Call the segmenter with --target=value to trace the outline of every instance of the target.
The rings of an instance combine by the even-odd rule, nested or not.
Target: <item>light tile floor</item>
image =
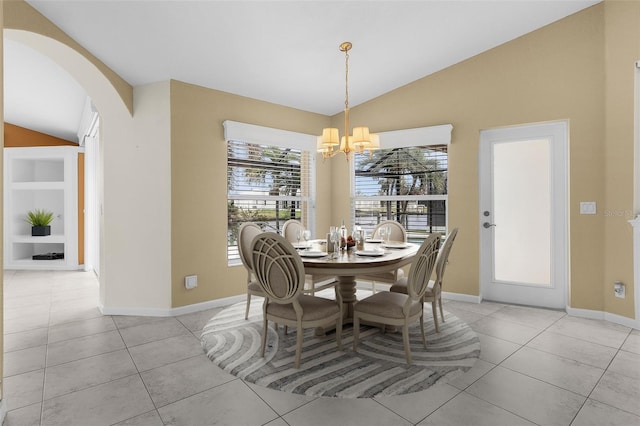
[[[567,316],[561,312],[492,303],[472,304],[445,300],[445,309],[468,322],[480,337],[482,353],[473,370],[450,383],[438,384],[425,391],[404,396],[369,399],[309,398],[254,386],[219,370],[205,357],[199,342],[200,329],[220,308],[172,318],[102,316],[97,308],[97,284],[91,273],[71,272],[6,271],[4,281],[4,390],[8,412],[5,425],[239,425],[493,425],[640,425],[640,332],[616,324]]]

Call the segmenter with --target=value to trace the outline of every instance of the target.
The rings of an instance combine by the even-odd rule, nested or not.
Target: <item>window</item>
[[[406,228],[409,241],[420,243],[429,234],[434,232],[446,233],[447,218],[448,170],[448,145],[450,141],[451,125],[443,125],[417,129],[411,129],[384,133],[379,137],[387,148],[374,151],[371,155],[367,153],[354,155],[354,165],[353,224],[362,227],[369,235],[378,223],[385,220],[396,220]],[[426,141],[420,145],[414,141]]]
[[[228,214],[227,253],[229,264],[236,264],[240,262],[237,243],[237,231],[243,222],[255,222],[265,231],[279,233],[284,222],[289,219],[297,219],[310,228],[315,221],[312,215],[313,195],[314,156],[310,152],[292,147],[290,141],[284,140],[281,145],[274,145],[227,139],[227,210]],[[284,132],[283,137],[288,137],[291,132]],[[245,134],[245,139],[257,140]],[[315,143],[307,145],[315,148]]]

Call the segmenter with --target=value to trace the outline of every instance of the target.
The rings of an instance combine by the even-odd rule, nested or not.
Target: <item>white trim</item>
[[[317,136],[262,126],[226,120],[223,123],[225,141],[239,141],[256,144],[276,146],[303,150],[315,152],[317,143]]]
[[[482,130],[480,136],[478,179],[480,199],[478,217],[480,223],[491,221],[492,216],[484,217],[484,211],[493,212],[493,201],[491,191],[493,175],[492,154],[493,144],[498,143],[544,138],[550,140],[551,205],[552,213],[551,232],[553,236],[551,252],[552,259],[551,278],[552,287],[528,293],[524,291],[527,287],[521,286],[514,290],[506,286],[501,286],[495,281],[492,262],[493,227],[488,230],[479,225],[480,257],[480,297],[486,297],[492,287],[500,286],[490,295],[490,299],[500,302],[528,305],[533,304],[541,307],[560,308],[566,304],[569,288],[568,255],[569,247],[568,242],[569,218],[568,175],[569,125],[567,121],[550,122],[536,123]],[[533,290],[533,286],[527,288]]]
[[[451,142],[451,134],[453,126],[450,124],[439,125],[424,127],[383,132],[378,133],[380,141],[381,148],[385,149],[392,148],[435,145],[449,145]]]
[[[247,296],[243,294],[175,308],[163,309],[135,308],[105,308],[101,305],[98,307],[103,315],[122,315],[143,316],[166,317],[178,316],[226,306],[245,301]],[[608,321],[617,324],[636,329],[640,329],[640,320],[636,320],[626,317],[601,311],[573,308],[567,306],[566,311],[568,315],[578,317]],[[446,292],[442,292],[443,299],[470,303],[481,303],[482,299],[481,296],[469,295],[460,293]],[[370,290],[370,286],[362,285],[359,281],[357,288]],[[0,403],[0,416],[2,416],[2,409],[5,408],[3,399]],[[380,290],[390,287],[384,284],[380,284]]]
[[[624,326],[640,330],[640,320],[626,317],[606,312],[576,308],[572,308],[567,305],[566,309],[567,315],[584,318],[599,320],[603,320]]]
[[[6,398],[2,398],[4,399],[0,400],[0,425],[2,425],[6,417],[7,412],[8,410],[7,409]]]
[[[629,221],[629,222],[633,228],[633,247],[632,251],[633,265],[633,274],[635,302],[634,306],[635,312],[636,323],[640,323],[640,214],[634,219]]]
[[[481,296],[467,295],[467,294],[447,292],[442,292],[442,296],[444,299],[457,301],[471,303],[481,303],[482,299]]]
[[[99,116],[89,97],[86,97],[84,105],[78,128],[77,135],[80,146],[84,146],[86,138],[95,136],[98,126]]]
[[[170,317],[188,314],[214,308],[223,307],[246,300],[246,294],[244,294],[194,304],[173,308],[142,308],[144,307],[132,308],[127,307],[119,308],[107,308],[102,305],[97,306],[103,315],[123,315],[138,316],[161,317]]]
[[[634,93],[634,174],[634,178],[633,182],[634,194],[633,204],[634,214],[640,215],[640,61],[635,62]]]

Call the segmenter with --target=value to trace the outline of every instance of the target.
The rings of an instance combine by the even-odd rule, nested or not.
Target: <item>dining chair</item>
[[[283,237],[274,233],[264,233],[255,237],[252,243],[252,259],[255,276],[265,296],[263,307],[263,328],[262,333],[261,356],[264,356],[267,337],[268,321],[273,321],[277,324],[296,327],[297,335],[297,341],[294,368],[299,368],[301,357],[304,329],[330,325],[336,327],[336,338],[338,349],[341,350],[342,318],[342,297],[335,282],[335,300],[308,295],[302,293],[305,280],[304,266],[300,257],[293,246]]]
[[[423,345],[426,350],[426,337],[424,331],[424,305],[422,300],[438,254],[439,236],[432,233],[421,245],[411,264],[407,282],[407,294],[387,291],[378,292],[362,300],[355,303],[353,315],[353,328],[354,332],[353,351],[357,352],[359,336],[360,320],[369,322],[401,327],[404,347],[407,364],[412,365],[412,360],[409,339],[409,325],[419,320],[422,336]]]
[[[245,222],[240,227],[238,233],[238,245],[240,258],[247,272],[247,298],[245,315],[245,319],[248,319],[251,299],[252,295],[260,296],[264,297],[264,294],[259,284],[255,279],[252,265],[251,244],[255,237],[263,232],[261,228],[257,224],[250,222]]]
[[[436,332],[439,332],[439,327],[436,309],[438,303],[442,322],[445,322],[442,304],[442,297],[441,295],[444,275],[450,251],[458,232],[458,228],[454,228],[448,235],[442,244],[437,256],[435,268],[436,275],[434,280],[429,280],[427,288],[425,292],[423,302],[431,302],[432,308],[433,318]],[[397,283],[391,286],[390,291],[407,294],[408,281],[406,277],[399,279]]]
[[[334,276],[316,275],[305,274],[305,285],[303,292],[314,295],[316,291],[320,291],[327,288],[334,287],[334,282],[338,279]],[[288,241],[293,244],[298,242],[297,233],[298,231],[302,232],[306,229],[300,221],[293,219],[289,219],[282,225],[282,236]]]
[[[387,220],[378,224],[374,229],[371,238],[374,239],[381,239],[380,230],[383,226],[388,226],[390,230],[389,241],[403,242],[407,242],[407,232],[403,225],[396,221],[392,220]],[[357,276],[357,279],[371,282],[371,289],[374,294],[376,291],[375,286],[376,282],[391,284],[395,284],[398,280],[404,276],[404,271],[400,268],[387,272]]]

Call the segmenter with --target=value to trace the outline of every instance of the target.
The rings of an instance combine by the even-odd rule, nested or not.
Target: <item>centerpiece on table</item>
[[[54,217],[54,213],[43,209],[35,209],[28,212],[25,221],[32,225],[32,236],[47,236],[51,234],[51,228],[50,224]]]
[[[346,248],[348,249],[353,247],[356,245],[356,241],[354,240],[353,236],[349,235],[346,239],[346,241],[344,237],[341,238],[341,246],[342,248]]]

